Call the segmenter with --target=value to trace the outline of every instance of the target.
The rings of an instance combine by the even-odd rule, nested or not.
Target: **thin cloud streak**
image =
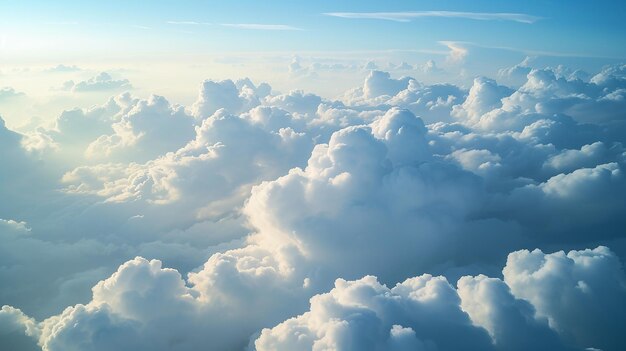
[[[409,11],[407,12],[373,12],[369,13],[347,12],[340,12],[324,13],[324,15],[343,18],[358,19],[376,19],[400,22],[408,22],[414,19],[431,17],[448,18],[460,18],[486,21],[490,20],[503,21],[510,21],[531,24],[543,18],[526,14],[512,13],[490,13],[468,12],[442,11]]]

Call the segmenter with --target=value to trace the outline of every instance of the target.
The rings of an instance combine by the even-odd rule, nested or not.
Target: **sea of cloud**
[[[626,277],[621,263],[626,259],[626,65],[608,66],[594,76],[559,68],[532,69],[525,63],[501,71],[501,75],[525,74],[525,81],[517,87],[505,86],[492,79],[478,76],[468,90],[451,84],[426,85],[410,77],[393,78],[388,72],[372,70],[362,85],[333,100],[297,90],[281,93],[247,79],[203,82],[194,105],[178,106],[160,95],[143,99],[124,92],[95,107],[63,111],[54,125],[19,134],[0,124],[0,303],[0,344],[12,350],[76,351],[103,350],[501,350],[619,350],[626,347]],[[101,75],[68,87],[77,91],[104,85],[127,86],[130,82]]]

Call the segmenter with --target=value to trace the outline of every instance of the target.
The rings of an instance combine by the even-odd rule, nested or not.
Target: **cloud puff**
[[[302,315],[284,322],[271,329],[265,329],[255,343],[256,350],[387,350],[492,350],[491,341],[484,329],[474,326],[466,314],[461,310],[456,292],[443,277],[433,277],[429,274],[409,279],[391,289],[379,283],[375,277],[369,276],[356,281],[336,280],[334,288],[328,293],[314,296],[311,300],[310,310]]]
[[[0,344],[12,350],[22,350],[27,351],[34,350],[38,350],[36,342],[39,336],[40,331],[35,320],[25,315],[21,310],[5,305],[0,310]]]
[[[552,330],[545,318],[535,318],[535,307],[527,301],[513,295],[509,287],[500,279],[480,275],[475,277],[465,276],[458,281],[458,293],[461,299],[461,308],[468,313],[474,325],[485,328],[492,338],[497,349],[508,350],[523,350],[534,349],[557,350],[569,350],[570,348],[563,344],[556,331]]]
[[[17,92],[14,88],[8,87],[4,87],[0,89],[0,101],[3,101],[19,97],[22,97],[26,95],[22,92]]]
[[[102,158],[112,160],[132,160],[141,162],[152,159],[169,151],[179,149],[194,137],[194,121],[192,117],[185,114],[183,106],[171,106],[167,100],[163,97],[153,95],[149,99],[135,101],[126,112],[122,114],[119,120],[111,124],[114,133],[100,136],[88,146],[85,152],[88,158]]]
[[[74,72],[81,71],[81,68],[80,68],[75,65],[69,65],[59,64],[59,65],[46,69],[46,72]]]
[[[389,289],[370,276],[354,281],[337,280],[332,291],[312,297],[309,311],[262,332],[255,342],[255,350],[331,349],[346,350],[454,350],[458,349],[479,350],[523,350],[534,349],[567,350],[597,348],[615,349],[624,342],[617,339],[619,321],[604,317],[599,325],[590,320],[589,325],[581,326],[580,321],[590,314],[600,316],[613,306],[619,306],[617,311],[610,311],[612,316],[623,317],[622,307],[626,296],[622,282],[625,276],[614,254],[601,246],[595,250],[573,251],[567,255],[573,258],[565,267],[549,262],[565,255],[561,253],[545,255],[536,249],[533,253],[537,258],[530,259],[528,250],[511,253],[504,271],[506,281],[481,275],[476,277],[466,276],[459,279],[457,291],[442,277],[434,277],[427,274],[406,280]],[[546,297],[559,300],[559,303],[548,302],[547,306],[567,305],[570,312],[583,314],[574,320],[571,314],[564,320],[593,339],[589,340],[570,339],[567,334],[555,327],[552,313],[548,318],[541,310],[543,301],[531,298],[537,291]],[[576,297],[597,291],[606,294],[601,306],[570,305],[571,301],[562,298],[561,289],[571,289]],[[572,277],[570,271],[589,271],[590,275]],[[526,265],[548,270],[542,274]],[[594,334],[596,330],[604,330],[605,335]],[[597,273],[602,270],[602,279],[596,279]]]
[[[388,72],[376,71],[371,71],[364,82],[363,86],[347,92],[342,100],[349,106],[357,106],[387,110],[391,106],[395,106],[408,109],[429,123],[451,120],[450,115],[452,108],[463,100],[466,92],[458,87],[450,84],[443,84],[425,85],[410,77],[392,78]]]
[[[111,75],[105,72],[102,72],[94,77],[87,80],[75,83],[74,81],[68,81],[63,84],[62,90],[70,90],[74,92],[85,92],[108,91],[113,90],[128,89],[132,88],[130,82],[126,79],[114,80]]]
[[[590,347],[608,350],[620,349],[626,342],[620,328],[626,321],[626,292],[623,268],[618,258],[607,247],[599,247],[592,250],[575,251],[546,254],[539,250],[528,251],[524,250],[510,254],[503,272],[505,281],[515,295],[528,301],[535,306],[538,317],[547,318],[549,325],[565,338],[582,347]]]
[[[247,111],[251,108],[260,104],[258,98],[255,94],[256,87],[247,85],[240,90],[232,80],[225,80],[217,82],[215,81],[207,80],[202,83],[200,92],[197,100],[192,107],[193,115],[197,118],[205,118],[210,116],[218,110],[222,108],[231,113],[238,114]]]

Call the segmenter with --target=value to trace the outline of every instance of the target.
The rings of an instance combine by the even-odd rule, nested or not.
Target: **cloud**
[[[243,23],[224,23],[226,24],[221,24],[222,26],[240,29],[254,30],[271,31],[302,31],[303,29],[289,25],[279,24],[265,24]]]
[[[383,110],[389,109],[389,105],[407,109],[418,115],[427,122],[444,121],[450,121],[451,110],[455,104],[463,100],[466,92],[456,86],[449,84],[443,84],[425,85],[410,77],[391,78],[390,73],[381,71],[371,71],[365,80],[363,86],[346,92],[342,100],[348,105],[373,107]]]
[[[461,348],[471,350],[518,350],[537,349],[563,350],[586,349],[590,347],[608,347],[612,349],[622,342],[600,336],[588,341],[565,342],[542,315],[535,310],[540,307],[518,295],[515,286],[509,287],[506,278],[507,273],[518,264],[517,256],[526,256],[527,250],[511,253],[505,269],[505,281],[480,275],[462,277],[458,283],[458,290],[453,288],[443,276],[436,277],[426,274],[405,280],[391,289],[379,283],[375,277],[368,276],[352,282],[338,279],[330,292],[313,296],[310,301],[310,309],[302,315],[289,319],[270,329],[265,328],[255,342],[255,350],[325,349],[394,350],[456,350]],[[606,255],[604,260],[594,260],[593,266],[611,277],[598,282],[595,288],[611,295],[599,314],[615,302],[621,307],[626,296],[620,283],[624,276],[619,265],[602,267],[603,261],[614,261],[616,256],[601,247],[594,250],[573,251],[568,255],[575,256],[604,251]],[[529,282],[523,275],[517,275],[530,291],[537,290],[556,293],[555,298],[561,297],[556,287],[536,280]],[[570,279],[568,272],[556,271],[549,280]],[[577,282],[572,282],[576,286],[585,286],[595,280],[590,275]],[[587,264],[579,261],[571,264],[572,268],[587,270]],[[621,309],[612,315],[622,316]],[[548,259],[560,253],[545,255]],[[611,323],[611,319],[604,319],[602,323]]]
[[[15,350],[23,350],[27,351],[39,349],[36,344],[40,332],[35,320],[25,315],[21,310],[5,305],[0,310],[0,343],[5,347]]]
[[[137,100],[121,118],[110,126],[115,133],[100,136],[88,146],[85,152],[86,156],[93,159],[102,158],[113,161],[126,160],[132,160],[142,162],[152,159],[169,151],[178,149],[183,146],[194,137],[194,122],[193,117],[186,115],[182,106],[171,106],[167,100],[163,97],[153,95],[148,100]]]
[[[511,21],[528,24],[531,24],[541,19],[540,17],[517,13],[490,13],[468,12],[442,11],[408,11],[406,12],[373,12],[369,13],[347,12],[340,12],[324,13],[324,15],[343,18],[358,19],[373,19],[386,20],[400,22],[408,22],[415,19],[434,17],[432,18],[456,18],[489,21]]]
[[[623,256],[625,158],[621,93],[624,88],[623,66],[617,64],[587,79],[564,68],[533,69],[517,89],[485,77],[475,78],[469,90],[452,84],[429,84],[381,71],[353,71],[366,76],[362,84],[333,101],[298,89],[281,93],[247,79],[202,82],[195,104],[181,107],[160,96],[137,97],[125,92],[90,108],[65,111],[50,125],[22,135],[0,124],[0,162],[11,167],[0,167],[0,239],[0,281],[0,300],[10,305],[0,318],[11,346],[36,339],[45,351],[114,349],[195,350],[202,344],[218,349],[322,347],[377,349],[460,349],[459,342],[471,349],[619,349],[624,342],[615,326],[624,325]],[[558,249],[578,249],[602,245],[606,247],[562,253]],[[553,254],[523,250],[538,247]],[[28,325],[36,330],[27,336]]]
[[[0,89],[0,101],[4,101],[25,96],[24,92],[19,92],[14,89],[10,87],[4,87]]]
[[[425,274],[408,279],[389,288],[370,275],[354,281],[337,279],[332,290],[312,296],[309,310],[298,316],[285,320],[253,337],[251,345],[255,350],[282,350],[326,348],[376,350],[405,350],[409,349],[438,350],[474,349],[479,350],[505,350],[538,347],[567,350],[619,345],[614,330],[606,330],[604,335],[594,335],[591,340],[562,339],[568,335],[548,321],[559,314],[551,313],[546,317],[541,311],[541,301],[522,299],[537,291],[560,297],[561,281],[571,282],[563,286],[579,296],[597,291],[607,296],[600,306],[577,305],[570,313],[591,313],[600,316],[615,304],[621,304],[626,296],[622,283],[624,275],[617,257],[604,247],[593,250],[572,251],[567,256],[594,259],[590,262],[573,259],[564,267],[568,271],[541,264],[551,273],[532,280],[524,279],[524,273],[515,275],[524,286],[520,295],[516,282],[507,278],[511,271],[537,264],[527,250],[511,253],[504,269],[505,280],[483,276],[460,278],[457,290],[444,277]],[[90,303],[68,308],[59,315],[48,319],[39,324],[16,309],[4,307],[0,315],[32,337],[38,338],[45,351],[83,349],[122,348],[146,345],[155,350],[171,349],[190,350],[205,342],[219,348],[244,347],[253,317],[264,316],[266,320],[276,319],[266,314],[257,315],[254,310],[246,310],[248,294],[241,294],[241,289],[260,288],[260,283],[279,284],[274,291],[274,302],[277,294],[289,299],[282,289],[289,287],[270,279],[272,272],[239,272],[242,280],[226,285],[203,285],[219,276],[192,276],[188,286],[176,270],[162,268],[161,262],[138,257],[123,264],[112,276],[96,285]],[[219,255],[213,262],[214,274],[229,274],[218,263],[229,258]],[[562,258],[563,253],[545,254],[535,249],[532,254],[549,260]],[[274,316],[289,313],[285,310],[265,308]],[[262,288],[253,297],[256,301],[267,290]],[[581,271],[582,276],[571,277],[571,271]],[[107,330],[107,338],[98,337],[101,330]],[[602,318],[601,323],[610,323],[618,321]],[[603,272],[603,280],[593,273]],[[611,315],[621,318],[618,310]],[[238,291],[234,296],[222,294]],[[245,312],[248,318],[239,320]],[[211,318],[221,314],[221,319]]]
[[[260,104],[259,100],[255,93],[256,87],[253,85],[243,85],[240,90],[232,80],[215,81],[209,80],[205,80],[202,84],[200,92],[197,100],[192,107],[192,113],[197,118],[205,118],[210,116],[218,110],[223,108],[228,112],[236,114],[244,112]]]
[[[429,60],[421,66],[421,70],[425,73],[433,73],[442,72],[443,70],[437,66],[436,62],[433,60]]]
[[[458,281],[458,293],[461,300],[460,306],[470,317],[474,325],[485,328],[489,333],[497,349],[508,350],[525,350],[532,349],[565,350],[574,349],[565,345],[555,330],[551,329],[547,321],[543,318],[535,318],[535,307],[527,301],[513,295],[508,285],[500,279],[480,275],[475,277],[465,276]]]
[[[526,56],[523,61],[511,67],[498,70],[498,77],[501,78],[515,79],[516,78],[526,78],[527,74],[533,69],[530,65],[535,59],[536,57]]]
[[[626,314],[626,293],[623,268],[617,257],[607,247],[599,247],[593,250],[571,251],[566,254],[562,251],[546,255],[540,250],[514,252],[509,255],[503,272],[505,281],[513,294],[528,301],[534,305],[538,317],[547,319],[550,326],[565,338],[583,347],[591,347],[608,350],[621,348],[626,341],[618,326],[625,322]]]
[[[466,57],[470,51],[462,43],[450,41],[440,41],[439,43],[443,45],[447,46],[450,51],[446,59],[450,63],[457,64],[463,62]]]
[[[75,65],[69,65],[59,64],[59,65],[46,69],[46,72],[77,72],[83,70]]]
[[[128,89],[133,88],[127,79],[115,80],[106,72],[102,72],[96,76],[85,81],[81,81],[76,83],[73,81],[68,81],[64,83],[61,89],[64,90],[70,90],[74,92],[85,92],[106,91],[122,89]]]
[[[321,350],[325,349],[348,350],[492,350],[491,341],[484,329],[475,327],[459,306],[459,300],[454,289],[448,283],[445,278],[424,275],[409,279],[390,289],[378,282],[375,277],[370,276],[354,281],[337,280],[334,287],[330,292],[312,297],[310,310],[302,315],[286,321],[271,329],[264,329],[259,338],[255,342],[256,351],[273,350]]]

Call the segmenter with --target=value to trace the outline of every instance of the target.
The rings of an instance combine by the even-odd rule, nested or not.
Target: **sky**
[[[626,79],[626,4],[616,1],[238,1],[27,1],[0,2],[0,350],[23,351],[175,351],[220,350],[271,351],[624,350],[626,342],[621,326],[626,325]]]

